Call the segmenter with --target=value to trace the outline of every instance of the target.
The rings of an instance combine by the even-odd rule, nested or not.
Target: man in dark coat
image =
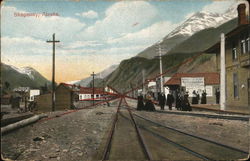
[[[159,103],[161,110],[164,110],[164,107],[166,102],[166,98],[164,93],[161,93],[159,96]]]
[[[140,95],[138,96],[137,109],[138,110],[143,110],[144,108],[143,97],[144,96]]]
[[[171,92],[167,95],[167,105],[169,106],[169,110],[172,110],[172,105],[174,101],[174,98]]]
[[[194,90],[192,94],[193,94],[192,99],[192,104],[198,104],[197,95],[196,91]]]
[[[201,104],[206,104],[207,102],[206,95],[207,95],[206,91],[203,91],[201,99]]]
[[[220,93],[219,89],[216,89],[216,94],[215,92],[216,98],[216,104],[219,104],[220,98]]]

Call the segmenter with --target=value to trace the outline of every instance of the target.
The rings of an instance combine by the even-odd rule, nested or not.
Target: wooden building
[[[74,108],[74,103],[78,101],[79,86],[78,88],[78,86],[62,83],[58,85],[55,92],[55,110],[61,110],[70,109]],[[40,111],[51,111],[52,109],[52,98],[51,93],[46,94],[40,95],[34,98],[37,104],[37,110]]]
[[[246,14],[246,5],[243,3],[238,6],[238,27],[226,34],[225,43],[225,60],[226,82],[226,107],[240,108],[245,110],[250,109],[250,24],[249,26],[250,18],[250,13]],[[220,41],[214,45],[205,52],[209,53],[216,54],[217,62],[217,69],[220,73]]]

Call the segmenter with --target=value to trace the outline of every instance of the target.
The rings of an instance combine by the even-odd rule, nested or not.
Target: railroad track
[[[102,158],[102,160],[166,160],[232,160],[236,160],[242,158],[247,158],[248,153],[242,150],[238,149],[222,144],[196,136],[188,134],[166,126],[160,124],[136,114],[133,114],[129,108],[121,108],[119,107],[113,121],[112,127],[110,131]]]

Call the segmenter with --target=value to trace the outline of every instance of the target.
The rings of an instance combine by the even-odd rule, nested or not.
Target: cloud
[[[97,42],[99,41],[75,41],[77,42],[73,42],[68,45],[65,47],[64,48],[72,49],[77,48],[90,47],[94,47],[101,46],[104,44]]]
[[[238,2],[235,0],[225,0],[223,1],[214,1],[210,4],[203,7],[202,10],[203,11],[208,12],[223,13],[230,7]]]
[[[28,12],[16,9],[15,7],[3,6],[1,12],[2,13],[1,18],[1,34],[5,36],[8,35],[8,36],[17,37],[23,37],[28,35],[34,37],[36,37],[42,39],[48,39],[53,36],[51,35],[56,32],[56,38],[57,38],[64,41],[69,41],[73,39],[74,39],[74,35],[75,35],[86,26],[86,24],[82,22],[81,22],[77,19],[69,17],[53,16],[42,16],[42,12],[39,17],[32,16],[28,17],[15,17],[14,14],[17,13],[21,14],[28,13]]]
[[[77,16],[82,16],[82,17],[91,19],[98,18],[98,13],[92,10],[87,11],[89,12],[76,13]]]
[[[148,27],[136,32],[124,34],[122,37],[116,38],[109,38],[107,42],[111,44],[120,45],[125,45],[123,44],[129,45],[138,44],[136,45],[142,44],[146,47],[145,48],[160,40],[164,37],[178,25],[176,24],[172,24],[171,22],[167,21],[163,21],[155,23]]]
[[[102,49],[97,49],[73,48],[75,49],[60,48],[56,47],[56,81],[60,82],[83,78],[87,76],[94,71],[99,72],[106,68],[112,64],[118,64],[121,60],[130,58],[143,49],[145,46],[136,45],[135,46],[123,47],[114,47]],[[1,53],[3,57],[2,61],[8,64],[11,64],[19,67],[30,66],[38,70],[41,74],[45,76],[49,79],[51,78],[51,73],[52,53],[51,44],[49,44],[44,41],[39,40],[29,37],[2,37],[1,45],[2,49]],[[98,42],[90,42],[95,44]],[[79,42],[80,44],[84,42]]]
[[[143,1],[134,1],[130,2],[126,1],[122,1],[116,3],[107,9],[105,13],[105,18],[101,20],[96,21],[94,25],[90,26],[83,31],[79,36],[83,37],[90,39],[94,39],[98,38],[100,39],[108,37],[114,37],[123,33],[125,33],[138,30],[139,27],[144,27],[148,25],[157,15],[157,11],[154,6],[153,7],[150,3]],[[132,25],[136,23],[139,23],[136,27]]]

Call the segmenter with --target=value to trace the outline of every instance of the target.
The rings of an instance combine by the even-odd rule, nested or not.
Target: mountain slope
[[[106,77],[115,70],[118,66],[119,65],[113,65],[96,74],[96,78],[102,79]],[[85,78],[79,81],[72,83],[74,84],[80,85],[79,84],[82,86],[89,86],[90,82],[92,81],[92,77],[88,77],[86,78]]]
[[[236,7],[234,6],[230,8],[223,14],[204,12],[198,12],[193,15],[184,22],[178,27],[170,33],[164,38],[160,44],[164,51],[163,54],[167,54],[167,53],[178,45],[186,40],[191,36],[196,33],[205,29],[212,28],[216,28],[221,25],[235,18],[237,15]],[[141,57],[151,59],[158,55],[156,48],[158,44],[154,44],[141,52],[136,56]]]
[[[233,19],[229,21],[216,28],[209,28],[198,32],[191,36],[187,39],[176,46],[168,52],[168,54],[181,53],[186,53],[201,52],[205,50],[210,47],[216,43],[220,40],[220,35],[223,31],[223,33],[227,33],[237,27],[237,19]]]
[[[1,64],[1,81],[3,85],[6,81],[7,82],[10,84],[10,88],[12,89],[18,87],[24,87],[39,88],[42,86],[51,84],[51,82],[49,81],[38,72],[34,69],[30,67],[19,68],[9,65],[2,63]]]
[[[237,25],[237,19],[233,19],[223,24],[216,27],[206,28],[190,36],[184,40],[179,43],[174,47],[170,50],[162,57],[163,71],[169,69],[175,65],[179,64],[193,56],[197,54],[201,53],[211,46],[218,42],[221,32],[227,33],[234,29]],[[155,58],[147,59],[146,58],[137,56],[127,60],[122,61],[117,69],[110,75],[106,78],[109,85],[113,86],[118,89],[123,88],[128,89],[141,83],[142,81],[142,70],[145,69],[145,78],[147,79],[151,78],[159,73],[159,60]],[[191,73],[194,72],[216,72],[216,64],[214,55],[208,55],[204,54],[199,57],[195,59],[191,62],[182,65],[175,69],[168,72],[165,76],[170,76],[174,73],[179,72],[187,72]],[[156,50],[151,50],[156,47],[154,45],[146,49],[156,55]],[[203,66],[210,65],[210,68],[205,67]],[[166,42],[166,40],[163,40],[162,44]],[[179,35],[175,35],[171,38],[178,36]]]

